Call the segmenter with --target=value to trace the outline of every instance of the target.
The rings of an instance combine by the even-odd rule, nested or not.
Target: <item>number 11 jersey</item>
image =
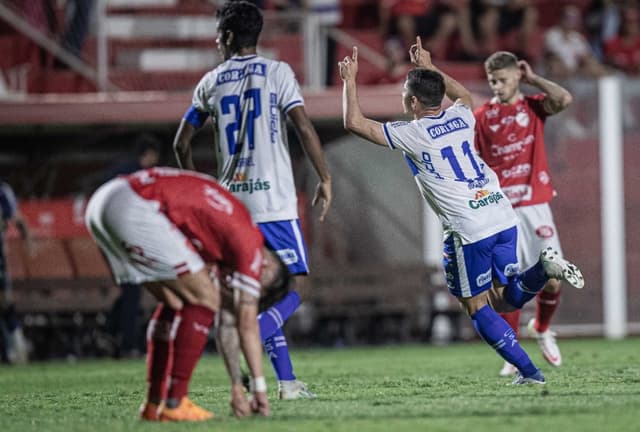
[[[436,116],[428,116],[408,122],[389,122],[382,125],[388,146],[393,149],[398,148],[402,150],[419,188],[423,196],[442,222],[445,238],[454,233],[459,236],[463,244],[470,244],[517,225],[517,217],[510,204],[500,188],[497,176],[476,153],[473,143],[475,121],[472,111],[466,106],[458,102]]]
[[[185,114],[185,119],[198,128],[208,116],[212,117],[216,142],[216,150],[218,165],[218,180],[246,205],[256,223],[297,219],[297,200],[287,139],[286,113],[293,108],[304,104],[298,83],[292,70],[288,64],[254,55],[232,57],[205,75],[194,91],[191,109]]]

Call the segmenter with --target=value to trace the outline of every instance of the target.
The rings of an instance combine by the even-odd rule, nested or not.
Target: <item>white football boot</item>
[[[538,344],[546,361],[553,366],[558,367],[562,365],[562,358],[556,339],[556,333],[548,329],[543,332],[537,332],[535,325],[535,318],[532,318],[529,322],[527,326],[529,333],[536,338]]]
[[[574,287],[581,290],[584,286],[584,278],[577,266],[566,260],[554,249],[551,247],[546,247],[540,254],[540,260],[547,276],[553,278],[566,281]]]
[[[279,396],[279,400],[311,399],[316,399],[317,395],[309,390],[304,382],[297,380],[293,380],[291,381],[278,381]]]

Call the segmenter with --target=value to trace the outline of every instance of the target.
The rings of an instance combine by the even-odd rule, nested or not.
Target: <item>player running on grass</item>
[[[573,97],[566,89],[535,74],[526,61],[519,60],[510,52],[499,51],[490,56],[485,63],[487,78],[495,97],[475,110],[476,126],[475,144],[481,157],[498,175],[502,189],[514,208],[519,218],[518,241],[518,258],[523,269],[535,264],[539,251],[550,245],[562,255],[562,250],[549,203],[555,194],[550,177],[544,142],[544,124],[547,117],[562,111],[570,105]],[[535,336],[546,360],[553,366],[560,366],[563,360],[555,338],[555,333],[549,330],[549,325],[559,301],[561,284],[560,280],[550,279],[536,298],[536,316],[529,321],[528,328]],[[518,335],[520,311],[518,310],[503,316]],[[535,86],[542,92],[531,96],[522,95],[519,87],[520,81]],[[515,374],[515,367],[506,361],[499,375],[506,376]]]
[[[272,252],[263,247],[263,237],[243,205],[211,177],[169,168],[153,168],[109,181],[97,190],[88,203],[85,218],[89,231],[105,254],[118,283],[143,284],[160,302],[148,326],[147,399],[141,410],[141,417],[146,420],[181,421],[200,421],[212,418],[214,414],[192,403],[187,396],[190,377],[207,343],[209,331],[221,303],[217,278],[210,275],[210,265],[216,265],[224,272],[226,285],[235,291],[232,302],[226,302],[232,312],[221,315],[225,326],[237,326],[241,348],[247,361],[253,381],[251,406],[247,400],[240,376],[232,377],[231,405],[235,415],[242,417],[255,412],[268,416],[269,408],[262,368],[262,353],[257,322],[258,299],[262,288],[269,290],[285,286],[285,267]],[[240,366],[229,364],[237,359],[230,359],[224,345],[219,345],[230,373]]]
[[[498,313],[520,308],[540,291],[550,277],[567,280],[578,289],[585,285],[580,271],[551,248],[541,251],[537,265],[519,274],[516,250],[517,232],[517,216],[500,188],[496,174],[477,156],[473,146],[475,121],[471,109],[472,103],[471,94],[459,83],[433,65],[429,53],[423,49],[419,36],[410,50],[411,61],[418,67],[409,72],[402,95],[404,110],[413,116],[413,121],[380,123],[362,116],[357,97],[356,78],[358,69],[357,48],[338,65],[344,83],[343,102],[344,127],[348,130],[376,144],[402,150],[422,194],[441,220],[444,233],[444,266],[449,290],[461,303],[471,318],[478,334],[503,358],[516,366],[519,372],[513,384],[545,383],[545,378],[520,345],[513,331]],[[455,103],[450,107],[442,110],[442,101],[445,94]]]
[[[245,1],[228,1],[218,12],[217,46],[225,61],[215,69],[204,76],[194,91],[192,105],[182,120],[174,142],[174,147],[179,165],[184,168],[195,169],[191,154],[191,140],[194,133],[211,115],[216,137],[218,161],[218,177],[221,183],[246,205],[265,238],[266,245],[277,253],[298,281],[309,272],[306,246],[301,233],[297,210],[297,199],[287,140],[286,119],[291,119],[305,151],[320,179],[312,204],[323,201],[323,208],[319,220],[323,220],[331,202],[331,180],[318,137],[304,109],[304,103],[297,80],[288,64],[267,59],[256,54],[256,47],[263,23],[262,14],[256,6]],[[279,397],[283,399],[316,398],[303,382],[296,379],[282,327],[300,304],[299,294],[292,290],[289,295],[259,316],[260,333],[266,351],[273,365],[279,384]]]

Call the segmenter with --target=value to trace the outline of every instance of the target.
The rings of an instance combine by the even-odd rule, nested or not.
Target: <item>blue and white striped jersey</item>
[[[497,176],[478,155],[473,144],[475,120],[472,111],[465,104],[457,103],[435,116],[429,116],[408,122],[390,122],[383,124],[383,130],[389,147],[401,149],[404,153],[421,193],[441,220],[445,238],[455,232],[461,239],[463,244],[473,243],[511,227],[517,224],[517,216],[500,188]]]
[[[256,223],[293,219],[297,218],[297,200],[287,139],[286,114],[290,109],[304,104],[298,83],[292,70],[288,64],[254,55],[240,57],[234,56],[203,76],[194,93],[191,108],[184,118],[198,128],[208,115],[212,116],[217,145],[218,169],[218,180],[246,205]]]

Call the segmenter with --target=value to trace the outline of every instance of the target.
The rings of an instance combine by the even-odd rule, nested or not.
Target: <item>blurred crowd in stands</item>
[[[387,70],[366,84],[402,81],[408,68],[407,47],[420,35],[424,45],[438,61],[480,63],[495,50],[507,50],[530,62],[537,70],[557,80],[571,76],[594,77],[617,71],[636,76],[640,71],[640,54],[639,5],[637,0],[587,0],[554,2],[549,0],[261,0],[253,0],[259,7],[276,13],[294,10],[305,11],[318,17],[323,29],[362,30],[372,32],[380,43],[371,47],[380,48],[388,63]],[[80,56],[85,38],[90,31],[91,13],[95,6],[93,0],[26,0],[20,2],[31,23],[45,33],[55,35],[61,45],[74,55]],[[334,65],[338,61],[335,41],[329,36],[326,55],[329,59],[328,84],[335,83]],[[198,5],[215,8],[216,0],[176,0],[177,8]],[[59,12],[61,4],[65,12],[62,20]]]

